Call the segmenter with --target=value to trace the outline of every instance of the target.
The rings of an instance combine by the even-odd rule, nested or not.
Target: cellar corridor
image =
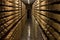
[[[50,0],[0,0],[0,40],[60,40],[60,0],[52,0],[54,1]]]

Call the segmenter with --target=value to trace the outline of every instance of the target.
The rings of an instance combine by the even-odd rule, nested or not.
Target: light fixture
[[[28,4],[30,4],[30,0],[28,0]]]

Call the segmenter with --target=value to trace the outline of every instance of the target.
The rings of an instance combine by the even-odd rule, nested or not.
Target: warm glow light
[[[28,4],[30,4],[30,0],[28,0]]]

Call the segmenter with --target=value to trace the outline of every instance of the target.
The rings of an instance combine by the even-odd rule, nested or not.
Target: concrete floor
[[[32,20],[30,19],[28,19],[24,28],[23,29],[21,37],[21,40],[45,40],[47,39],[43,39],[42,34],[43,34],[41,30],[38,26],[37,30],[38,28],[37,32],[35,32],[35,28],[33,27]],[[37,34],[37,36],[34,35]],[[43,35],[43,36],[44,36],[45,35]]]

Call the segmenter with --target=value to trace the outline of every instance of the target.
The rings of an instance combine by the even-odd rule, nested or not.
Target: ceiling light
[[[30,4],[30,0],[28,0],[28,4]]]

